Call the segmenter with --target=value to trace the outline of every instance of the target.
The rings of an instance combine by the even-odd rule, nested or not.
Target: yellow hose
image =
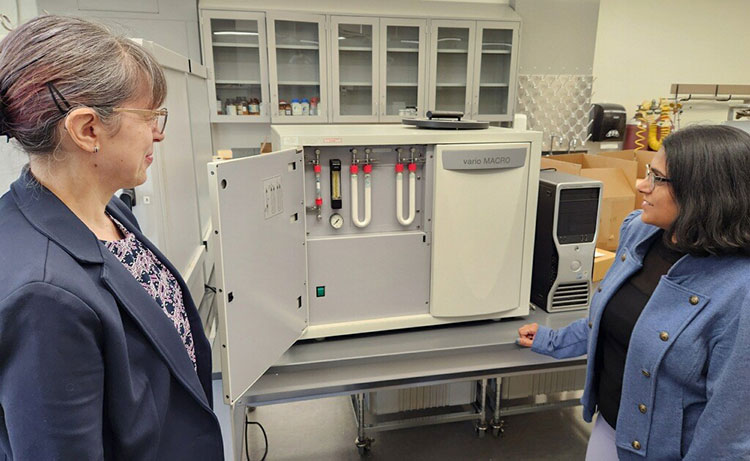
[[[663,141],[671,132],[672,128],[671,119],[669,115],[670,109],[670,105],[662,103],[660,109],[660,114],[656,122],[649,125],[648,142],[649,148],[654,151],[658,151],[661,147]]]
[[[635,142],[634,140],[636,146],[635,151],[640,151],[646,149],[646,135],[647,129],[645,123],[640,119],[635,133]]]

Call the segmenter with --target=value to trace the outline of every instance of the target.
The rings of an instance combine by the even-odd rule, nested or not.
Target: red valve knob
[[[408,170],[411,172],[415,172],[417,168],[416,164],[414,163],[410,163],[408,166]]]
[[[358,166],[354,164],[353,163],[350,167],[350,173],[353,174],[357,174],[358,172]]]
[[[323,170],[322,169],[321,165],[317,164],[315,165],[314,166],[314,171],[315,173],[319,173]]]
[[[364,173],[368,174],[372,172],[372,165],[370,164],[365,164],[363,167],[363,169]]]
[[[395,166],[395,170],[398,174],[399,173],[403,172],[404,168],[404,165],[401,163],[397,163]]]

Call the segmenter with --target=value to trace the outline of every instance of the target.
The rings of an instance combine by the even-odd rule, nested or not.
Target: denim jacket
[[[750,258],[742,255],[698,257],[687,255],[676,262],[658,284],[634,327],[626,358],[620,407],[617,421],[616,440],[618,455],[621,460],[750,460],[750,306]],[[626,217],[621,229],[620,241],[615,260],[593,297],[588,317],[557,330],[540,326],[531,348],[536,352],[560,358],[588,355],[586,384],[582,399],[584,419],[590,422],[597,408],[594,365],[601,317],[610,299],[625,281],[641,268],[651,241],[659,235],[658,228],[641,222],[639,210]]]

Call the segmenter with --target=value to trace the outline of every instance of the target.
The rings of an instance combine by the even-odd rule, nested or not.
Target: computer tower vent
[[[572,283],[560,284],[553,294],[551,309],[556,309],[571,308],[581,306],[587,307],[589,302],[589,282],[581,282],[579,283]]]

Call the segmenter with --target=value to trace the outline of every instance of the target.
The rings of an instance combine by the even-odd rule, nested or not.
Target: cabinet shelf
[[[281,45],[277,44],[275,49],[292,50],[319,50],[319,46],[317,45]]]
[[[254,44],[232,43],[219,43],[215,42],[211,45],[214,47],[240,48],[259,48],[259,44]]]
[[[392,87],[417,87],[418,85],[417,83],[399,82],[395,83],[387,83],[387,85],[385,86]]]
[[[226,123],[231,124],[246,123],[244,124],[253,123],[269,123],[268,116],[258,115],[232,115],[216,114],[211,116],[211,123]]]
[[[438,49],[437,52],[441,54],[467,54],[469,50],[451,49]]]
[[[502,54],[507,55],[511,54],[511,51],[509,50],[482,50],[482,54]]]
[[[317,86],[321,84],[317,81],[279,81],[278,83],[279,85],[294,86]]]
[[[260,81],[248,80],[217,80],[214,82],[218,85],[260,85],[261,83]]]
[[[371,87],[373,86],[371,82],[341,82],[340,81],[339,86],[345,86],[364,87]]]
[[[349,46],[343,47],[345,46],[340,46],[338,49],[341,51],[345,51],[366,52],[371,52],[373,48],[369,47],[363,47]]]
[[[509,85],[506,83],[480,83],[480,87],[495,88],[507,88]]]
[[[436,86],[438,88],[464,88],[468,85],[464,83],[437,83]]]
[[[388,53],[389,52],[410,53],[419,53],[419,49],[413,48],[387,48]]]

